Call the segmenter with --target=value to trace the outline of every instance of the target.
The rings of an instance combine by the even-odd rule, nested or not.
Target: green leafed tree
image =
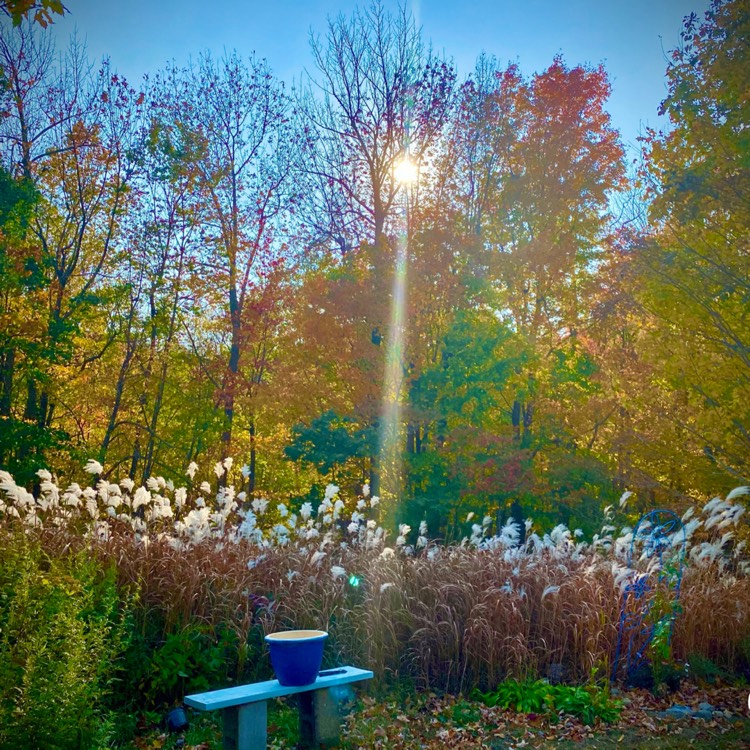
[[[309,426],[301,423],[293,427],[291,443],[285,448],[285,455],[292,460],[307,462],[315,466],[322,475],[330,478],[334,481],[340,481],[340,472],[349,463],[354,461],[359,464],[358,478],[362,479],[365,475],[364,467],[374,450],[374,431],[368,428],[358,429],[351,418],[339,417],[334,411],[328,411],[312,420]]]
[[[668,69],[668,95],[662,106],[672,125],[666,133],[648,132],[645,177],[650,194],[653,238],[633,251],[637,285],[637,298],[649,317],[645,335],[641,336],[644,356],[652,362],[664,388],[678,395],[664,419],[682,432],[684,463],[702,476],[707,491],[723,481],[727,487],[750,478],[750,205],[750,8],[748,0],[714,0],[702,20],[695,14],[686,17],[679,47],[672,54]]]

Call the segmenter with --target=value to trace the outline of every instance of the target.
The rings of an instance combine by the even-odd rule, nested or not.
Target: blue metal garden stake
[[[650,511],[642,516],[634,528],[627,563],[630,570],[629,579],[623,591],[618,629],[618,638],[611,679],[616,679],[621,660],[624,656],[626,674],[629,679],[645,663],[647,651],[654,638],[657,627],[661,629],[668,627],[667,644],[671,643],[672,631],[680,595],[680,588],[684,565],[686,534],[680,518],[672,511],[664,509]],[[670,610],[656,621],[652,615],[654,603],[660,592],[670,601]],[[652,580],[655,572],[657,581]]]

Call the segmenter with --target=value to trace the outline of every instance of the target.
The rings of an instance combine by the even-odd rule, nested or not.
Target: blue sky
[[[613,92],[608,108],[625,143],[634,143],[642,125],[662,126],[655,112],[665,93],[666,53],[677,44],[682,18],[690,12],[703,13],[709,0],[433,0],[411,0],[412,11],[435,49],[455,61],[461,77],[469,73],[480,51],[496,55],[501,62],[517,61],[525,75],[549,66],[554,55],[561,52],[567,64],[604,64],[609,73]],[[310,62],[308,38],[310,29],[323,34],[327,16],[350,12],[359,4],[353,0],[189,0],[65,0],[71,14],[55,23],[53,34],[64,44],[74,28],[86,39],[90,56],[95,60],[109,54],[113,64],[136,87],[144,73],[157,70],[169,59],[182,63],[206,48],[217,54],[233,48],[245,56],[252,52],[267,59],[275,74],[289,85]],[[386,7],[395,7],[395,2],[387,0]]]

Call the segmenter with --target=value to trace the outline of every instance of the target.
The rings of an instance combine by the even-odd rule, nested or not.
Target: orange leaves
[[[507,305],[518,327],[532,337],[580,317],[582,307],[577,298],[583,291],[580,283],[591,271],[590,260],[601,252],[609,191],[619,188],[624,182],[621,145],[603,106],[611,89],[604,68],[567,67],[559,56],[548,69],[525,81],[515,65],[489,75],[490,61],[481,58],[474,79],[462,87],[458,129],[454,132],[457,176],[455,183],[461,223],[481,238],[488,253],[490,276],[504,287]]]

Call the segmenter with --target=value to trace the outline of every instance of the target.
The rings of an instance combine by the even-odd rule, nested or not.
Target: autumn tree
[[[105,65],[96,76],[91,73],[82,47],[73,42],[59,64],[54,64],[50,39],[37,30],[21,25],[0,42],[0,53],[7,82],[3,95],[5,116],[0,124],[0,143],[4,162],[12,174],[32,183],[41,195],[30,224],[34,261],[41,274],[40,293],[35,296],[35,344],[32,355],[23,362],[13,358],[14,366],[24,367],[25,383],[16,382],[16,403],[23,403],[22,418],[42,431],[51,428],[64,383],[74,379],[107,348],[106,338],[83,333],[106,329],[106,313],[101,306],[108,293],[106,278],[116,260],[117,235],[128,198],[127,185],[133,170],[127,154],[137,112],[136,94]],[[28,450],[28,445],[18,448],[22,453]],[[20,389],[26,388],[22,401]]]
[[[715,0],[701,20],[695,13],[686,18],[679,47],[672,52],[667,72],[668,95],[661,107],[671,120],[668,132],[648,131],[646,139],[647,156],[643,176],[651,202],[652,235],[635,239],[629,254],[634,294],[646,323],[638,339],[639,353],[654,369],[666,389],[659,398],[666,404],[659,419],[665,432],[679,435],[680,450],[684,457],[678,469],[709,492],[750,479],[750,306],[750,177],[747,160],[750,149],[750,106],[747,95],[750,86],[750,2]],[[664,464],[651,468],[658,477],[669,476]]]
[[[606,244],[608,194],[623,183],[622,151],[604,106],[610,88],[603,68],[568,67],[558,57],[548,69],[524,83],[513,68],[497,74],[497,86],[478,100],[512,95],[515,106],[482,104],[502,123],[503,138],[491,131],[487,136],[495,139],[480,149],[481,159],[473,161],[474,174],[468,182],[474,207],[469,214],[479,218],[483,240],[489,248],[488,273],[501,312],[530,349],[532,365],[519,375],[510,417],[516,439],[527,440],[533,425],[536,396],[550,355],[564,347],[587,325],[587,285]],[[489,183],[494,188],[477,203],[475,185],[486,183],[488,169],[495,172]],[[476,99],[476,93],[470,88],[467,94]]]
[[[342,15],[329,20],[325,38],[310,34],[315,70],[306,81],[300,101],[300,111],[315,143],[313,153],[305,167],[308,200],[304,207],[312,243],[344,253],[365,241],[375,243],[382,237],[397,205],[398,185],[394,177],[394,165],[407,146],[416,162],[425,162],[442,131],[450,111],[455,72],[426,48],[413,18],[404,4],[392,15],[377,0],[363,10],[357,10],[348,18]]]
[[[224,414],[222,452],[229,454],[239,392],[251,403],[268,365],[279,300],[279,286],[284,269],[290,262],[283,226],[295,192],[291,177],[301,158],[302,144],[290,119],[290,103],[263,61],[251,59],[246,63],[234,52],[219,60],[203,54],[196,66],[183,70],[168,70],[157,127],[181,131],[190,142],[197,173],[196,188],[202,192],[206,208],[201,218],[201,251],[194,261],[205,295],[201,304],[208,305],[204,328],[192,331],[193,336],[205,336],[202,342],[194,341],[204,371],[216,384],[217,404]],[[252,435],[255,426],[250,413],[246,426]],[[201,346],[214,340],[208,350]]]
[[[16,380],[26,376],[20,364],[32,359],[35,345],[33,304],[29,304],[44,283],[42,274],[36,262],[33,247],[28,241],[30,219],[39,197],[31,182],[22,177],[15,177],[0,168],[0,443],[0,465],[9,465],[20,444],[43,444],[47,435],[39,434],[33,425],[28,425],[15,410]]]
[[[131,188],[137,197],[124,221],[122,242],[130,248],[117,273],[125,293],[119,305],[113,305],[113,315],[119,334],[120,357],[114,397],[99,451],[99,460],[104,464],[111,441],[119,441],[128,452],[119,451],[118,460],[130,459],[130,476],[150,476],[157,458],[163,464],[168,455],[175,468],[193,459],[192,450],[171,455],[163,448],[176,441],[166,439],[162,412],[170,387],[171,371],[184,345],[184,328],[193,324],[189,313],[200,294],[192,285],[195,262],[199,252],[201,222],[205,205],[197,185],[198,169],[190,136],[184,130],[150,117],[145,117],[132,153],[139,170]],[[158,75],[144,96],[144,106],[150,114],[162,107],[164,82]],[[191,376],[197,386],[201,379],[195,367]]]
[[[414,448],[426,454],[412,463],[430,466],[443,455],[451,467],[465,466],[459,495],[483,497],[488,505],[502,500],[502,492],[533,493],[537,512],[544,507],[543,498],[552,491],[543,474],[558,465],[557,479],[589,461],[599,479],[607,472],[587,450],[565,412],[580,408],[592,394],[586,384],[597,368],[583,341],[591,319],[588,301],[597,284],[596,270],[608,248],[608,199],[623,184],[622,151],[603,105],[610,90],[603,68],[567,67],[558,57],[546,71],[525,80],[515,64],[500,70],[493,59],[482,56],[472,77],[461,87],[455,119],[436,156],[436,170],[413,243],[428,242],[427,260],[438,250],[443,263],[424,266],[414,290],[417,317],[425,327],[417,335],[430,342],[431,356],[419,360],[418,347],[411,347],[421,365],[413,371],[410,407],[421,427],[414,434]],[[484,342],[484,333],[476,327],[482,319],[486,331],[499,326],[495,347],[487,340],[482,350],[460,345],[468,321],[473,321],[472,340]],[[471,385],[470,394],[454,413],[426,384],[440,381],[455,400]],[[450,385],[445,380],[453,371],[462,375]],[[477,409],[483,420],[475,424],[469,417]],[[429,280],[439,282],[430,296]],[[585,502],[595,503],[596,491]]]

